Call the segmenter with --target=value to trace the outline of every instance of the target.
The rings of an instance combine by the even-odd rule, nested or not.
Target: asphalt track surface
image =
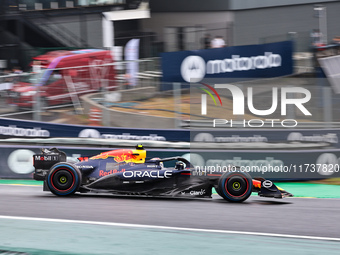
[[[213,195],[213,199],[190,199],[168,198],[133,197],[91,194],[81,194],[70,197],[57,197],[48,192],[43,192],[41,186],[28,186],[0,185],[0,216],[25,217],[93,222],[118,223],[136,224],[180,228],[190,228],[204,230],[217,230],[251,232],[283,235],[302,236],[339,239],[326,243],[321,243],[316,239],[306,243],[301,243],[294,238],[290,240],[286,238],[273,240],[260,238],[259,236],[249,237],[246,241],[237,234],[227,237],[233,242],[228,244],[230,248],[238,242],[254,245],[265,242],[270,246],[262,246],[263,249],[287,247],[293,243],[297,245],[292,251],[284,250],[283,254],[289,253],[294,254],[315,254],[327,251],[328,254],[340,254],[340,199],[288,198],[282,200],[263,198],[253,196],[245,202],[240,204],[228,203],[217,195]],[[11,226],[15,228],[16,224],[20,224],[15,235],[22,232],[22,228],[28,230],[34,228],[42,229],[41,222],[26,226],[27,222],[24,223],[14,219],[5,221],[0,217],[0,228],[4,230]],[[187,242],[201,243],[207,239],[207,234],[196,232],[195,236],[183,235]],[[162,240],[176,236],[177,238],[184,233],[175,234],[160,230],[155,234],[159,237],[165,235]],[[63,234],[65,222],[54,223],[57,226],[43,226],[52,229],[63,228],[58,232]],[[214,243],[226,242],[224,238],[210,235],[209,239]],[[150,240],[156,237],[148,232],[139,229],[135,234],[146,237],[151,234]],[[4,245],[1,240],[6,231],[0,231],[0,250]],[[114,235],[108,239],[118,241],[117,232],[106,235]],[[93,236],[90,232],[98,233],[98,229],[89,231],[88,236]],[[144,254],[140,251],[126,254]],[[92,252],[88,254],[106,254],[102,251],[98,253]],[[242,246],[244,251],[251,248],[247,246]],[[198,247],[200,252],[194,254],[201,254],[203,248]],[[127,229],[121,229],[119,236]],[[261,254],[273,254],[273,249],[268,253]],[[107,254],[123,254],[119,252]],[[70,252],[57,254],[71,254]],[[280,254],[280,249],[275,254]],[[235,247],[235,252],[239,249]]]
[[[244,231],[313,236],[330,237],[340,238],[340,199],[320,199],[298,198],[273,199],[257,197],[252,197],[244,203],[229,203],[215,194],[213,199],[190,199],[168,198],[132,197],[91,194],[81,194],[70,197],[58,197],[48,192],[43,192],[41,186],[36,187],[8,186],[0,186],[0,215],[63,219],[91,221],[113,222],[180,227],[212,229]]]

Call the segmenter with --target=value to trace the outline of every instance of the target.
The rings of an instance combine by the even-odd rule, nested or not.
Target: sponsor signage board
[[[205,78],[265,78],[282,76],[292,74],[293,70],[293,61],[292,59],[293,45],[292,41],[281,42],[256,45],[238,46],[191,51],[170,52],[162,53],[162,69],[164,82],[192,82],[197,83],[201,81]]]
[[[181,156],[191,161],[195,168],[200,167],[200,171],[203,172],[208,168],[212,171],[231,165],[239,167],[243,170],[249,172],[252,177],[263,177],[272,180],[293,180],[316,179],[340,177],[340,149],[306,150],[273,150],[269,151],[259,150],[254,151],[246,150],[242,151],[228,150],[216,150],[212,151],[196,150],[160,150],[152,149],[147,151],[147,158],[164,158],[176,156]],[[2,156],[0,160],[0,178],[25,179],[32,179],[33,167],[33,155],[40,153],[40,148],[36,146],[17,146],[10,147],[0,146],[0,152]],[[78,157],[92,156],[107,150],[112,150],[112,148],[75,148],[60,147],[58,148],[66,153],[68,162],[76,162]],[[164,162],[165,167],[174,167],[174,165],[168,165],[175,162]]]
[[[171,141],[221,143],[230,143],[281,142],[298,142],[329,143],[336,148],[340,148],[339,142],[340,130],[336,129],[251,129],[235,129],[191,130],[135,129],[118,128],[110,127],[96,127],[76,125],[59,124],[55,124],[31,121],[0,119],[0,138],[20,137],[28,138],[71,137],[82,137],[127,140]]]
[[[6,119],[0,118],[0,138],[19,137],[31,138],[66,137],[80,137],[99,138],[108,139],[131,140],[165,141],[189,141],[189,131],[185,130],[148,129],[121,128],[109,127],[97,127],[76,125],[58,124],[54,124],[42,122]]]
[[[284,143],[298,142],[303,143],[327,143],[336,148],[340,148],[339,142],[340,130],[336,129],[319,129],[317,130],[313,129],[307,130],[309,129],[257,129],[221,130],[216,129],[212,130],[190,130],[191,142],[222,143],[249,143],[249,145],[256,143],[273,143],[277,142]]]

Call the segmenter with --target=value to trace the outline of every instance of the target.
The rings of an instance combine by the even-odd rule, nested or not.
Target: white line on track
[[[24,217],[10,216],[0,215],[0,219],[18,220],[33,221],[47,222],[62,223],[67,223],[86,224],[91,225],[114,226],[118,227],[141,228],[151,229],[172,230],[179,231],[202,232],[208,233],[231,234],[250,235],[255,236],[278,237],[284,238],[305,239],[310,240],[331,241],[335,241],[340,242],[340,238],[327,237],[309,236],[298,235],[280,234],[271,233],[253,232],[242,231],[220,230],[208,229],[190,228],[174,227],[166,226],[148,225],[136,224],[120,223],[108,222],[86,221],[76,220],[58,219],[42,218],[28,217]]]

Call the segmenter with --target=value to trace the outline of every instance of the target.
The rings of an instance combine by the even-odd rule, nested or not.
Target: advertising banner
[[[283,76],[292,74],[293,70],[293,61],[292,59],[293,45],[292,41],[286,41],[282,42],[257,45],[238,46],[192,51],[186,51],[162,53],[162,69],[164,82],[199,82],[205,78],[265,78]]]
[[[320,179],[340,177],[340,149],[332,149],[330,150],[246,150],[239,151],[231,150],[216,150],[212,151],[206,150],[191,150],[190,158],[197,172],[203,174],[207,172],[211,173],[233,169],[249,173],[253,178],[258,177],[262,177],[267,179],[283,181],[290,180],[301,180]]]
[[[147,158],[166,158],[176,156],[181,156],[188,159],[195,167],[196,173],[204,173],[208,170],[212,172],[216,171],[230,165],[236,166],[242,170],[248,172],[253,177],[262,177],[274,180],[294,180],[317,179],[340,177],[340,167],[339,163],[340,153],[340,149],[318,150],[277,150],[265,151],[261,150],[251,151],[247,150],[243,151],[227,150],[195,150],[149,149],[146,154]],[[0,159],[0,178],[25,179],[31,179],[34,170],[33,165],[33,155],[40,152],[40,148],[36,146],[16,146],[12,147],[0,146],[0,152],[2,156]],[[68,162],[76,162],[78,157],[93,156],[105,151],[114,150],[111,148],[90,148],[78,147],[80,148],[57,147],[66,153]],[[165,167],[173,167],[170,162],[164,162]]]
[[[220,143],[245,143],[266,142],[270,143],[277,142],[299,142],[328,143],[334,147],[340,148],[339,141],[340,133],[340,129],[245,129],[218,129],[202,130],[198,129],[184,130],[146,129],[142,129],[86,126],[76,125],[58,124],[30,121],[16,120],[0,118],[0,138],[20,137],[25,138],[84,137],[109,139],[132,140],[169,141]]]
[[[31,138],[36,137],[44,138],[51,137],[84,137],[108,139],[131,140],[169,141],[189,141],[190,136],[189,131],[185,130],[148,129],[119,128],[111,127],[100,127],[75,125],[59,124],[41,122],[17,120],[0,118],[0,138],[19,137]]]
[[[339,141],[340,133],[340,129],[256,129],[220,130],[216,129],[206,130],[196,130],[192,129],[190,133],[192,142],[215,143],[219,144],[224,143],[248,143],[250,147],[256,143],[288,143],[286,144],[297,142],[304,144],[316,143],[327,143],[331,146],[338,148],[340,148]]]
[[[127,63],[127,75],[128,75],[127,79],[130,86],[136,86],[137,84],[137,74],[139,70],[139,63],[135,61],[139,59],[139,45],[140,39],[132,39],[126,44],[125,49],[125,60],[128,61],[132,61]]]

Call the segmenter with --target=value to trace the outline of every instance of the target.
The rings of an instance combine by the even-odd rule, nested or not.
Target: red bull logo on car
[[[125,162],[127,163],[131,162],[136,163],[144,163],[146,155],[146,154],[145,150],[137,150],[139,151],[134,150],[124,149],[119,149],[121,150],[116,150],[105,152],[95,156],[94,156],[89,159],[107,159],[111,157],[118,163]]]

